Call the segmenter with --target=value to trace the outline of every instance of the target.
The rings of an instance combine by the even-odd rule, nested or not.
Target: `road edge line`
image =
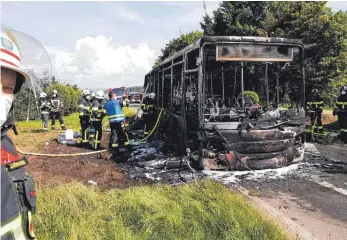
[[[255,204],[264,210],[269,216],[275,220],[280,220],[281,223],[279,223],[282,227],[290,236],[295,238],[295,239],[299,238],[301,240],[319,240],[313,234],[309,232],[305,229],[292,220],[288,218],[284,215],[271,206],[261,199],[257,197],[253,196],[250,195],[248,190],[244,188],[239,185],[236,185],[236,189],[249,199]]]
[[[311,179],[309,180],[315,183],[330,189],[335,191],[346,196],[347,196],[347,190],[343,188],[336,187],[336,186],[326,181],[322,181],[322,182],[318,180],[314,179]]]

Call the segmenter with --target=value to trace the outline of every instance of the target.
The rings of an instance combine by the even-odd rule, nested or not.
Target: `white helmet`
[[[47,96],[48,95],[44,92],[41,92],[40,94],[40,98],[46,98]]]
[[[55,97],[56,97],[58,92],[56,92],[58,91],[54,89],[52,92],[52,96]]]
[[[15,94],[21,89],[23,83],[27,80],[29,80],[29,78],[27,74],[20,70],[20,60],[21,58],[19,49],[17,45],[16,46],[16,41],[14,37],[9,31],[4,31],[8,34],[1,32],[1,42],[0,63],[1,67],[3,67],[14,71],[18,73],[17,75],[16,84],[14,91],[14,95]]]
[[[104,91],[100,90],[98,90],[95,95],[96,100],[97,99],[101,99],[100,100],[104,99]]]
[[[88,89],[84,89],[82,92],[82,96],[85,96],[90,95],[90,91]]]
[[[149,98],[152,99],[154,99],[156,95],[156,94],[152,92],[152,93],[149,94]]]

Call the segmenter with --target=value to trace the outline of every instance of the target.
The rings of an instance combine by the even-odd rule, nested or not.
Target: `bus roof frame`
[[[195,43],[189,45],[183,49],[174,54],[170,56],[162,62],[156,67],[146,74],[146,76],[152,72],[159,69],[159,68],[168,63],[179,56],[185,54],[183,53],[188,52],[209,43],[217,42],[232,43],[238,42],[243,43],[255,43],[264,44],[268,43],[277,44],[285,44],[292,45],[304,48],[303,41],[298,39],[281,38],[275,37],[264,37],[244,36],[204,36],[196,41]]]

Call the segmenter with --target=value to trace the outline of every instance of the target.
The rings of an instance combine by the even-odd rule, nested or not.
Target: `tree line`
[[[154,67],[162,61],[176,52],[193,43],[204,35],[213,36],[246,36],[279,37],[296,39],[300,39],[304,42],[306,70],[306,91],[310,91],[314,88],[319,89],[326,104],[332,106],[335,102],[340,87],[347,84],[347,11],[341,11],[335,12],[327,6],[327,2],[297,2],[291,1],[271,2],[267,1],[251,2],[239,2],[232,1],[228,2],[221,2],[218,8],[214,10],[211,16],[206,13],[200,23],[202,31],[196,30],[173,39],[161,50],[161,54],[156,61]],[[254,86],[252,90],[256,90],[256,84],[254,80]],[[264,81],[264,79],[258,79],[258,81]]]
[[[68,110],[77,111],[78,105],[78,101],[81,95],[81,89],[79,89],[77,85],[64,84],[57,81],[54,76],[51,78],[42,78],[35,82],[35,85],[32,85],[32,83],[28,82],[24,84],[21,91],[15,96],[14,107],[14,114],[16,121],[34,120],[38,120],[41,116],[39,106],[39,96],[41,92],[46,92],[48,99],[54,89],[56,89],[64,104],[64,110]]]

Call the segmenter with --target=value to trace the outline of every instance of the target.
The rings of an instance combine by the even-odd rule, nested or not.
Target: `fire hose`
[[[52,154],[36,153],[24,152],[17,148],[17,151],[22,154],[25,155],[43,156],[54,157],[62,157],[79,156],[83,156],[87,155],[98,154],[110,151],[110,149],[107,149],[98,151],[88,152],[80,153],[62,154]]]
[[[52,154],[36,153],[24,152],[17,148],[17,150],[20,154],[27,155],[41,156],[56,157],[61,157],[80,156],[84,156],[89,155],[98,154],[106,152],[111,151],[111,149],[107,149],[98,151],[88,152],[80,153],[62,154]],[[157,120],[155,125],[149,135],[144,138],[139,140],[141,142],[142,142],[152,135],[152,134],[156,129],[162,114],[163,109],[161,109]]]
[[[157,119],[156,123],[150,133],[144,138],[139,140],[141,142],[142,142],[152,135],[152,134],[155,130],[156,129],[160,119],[161,119],[161,115],[162,115],[163,108],[161,108],[159,115]]]

